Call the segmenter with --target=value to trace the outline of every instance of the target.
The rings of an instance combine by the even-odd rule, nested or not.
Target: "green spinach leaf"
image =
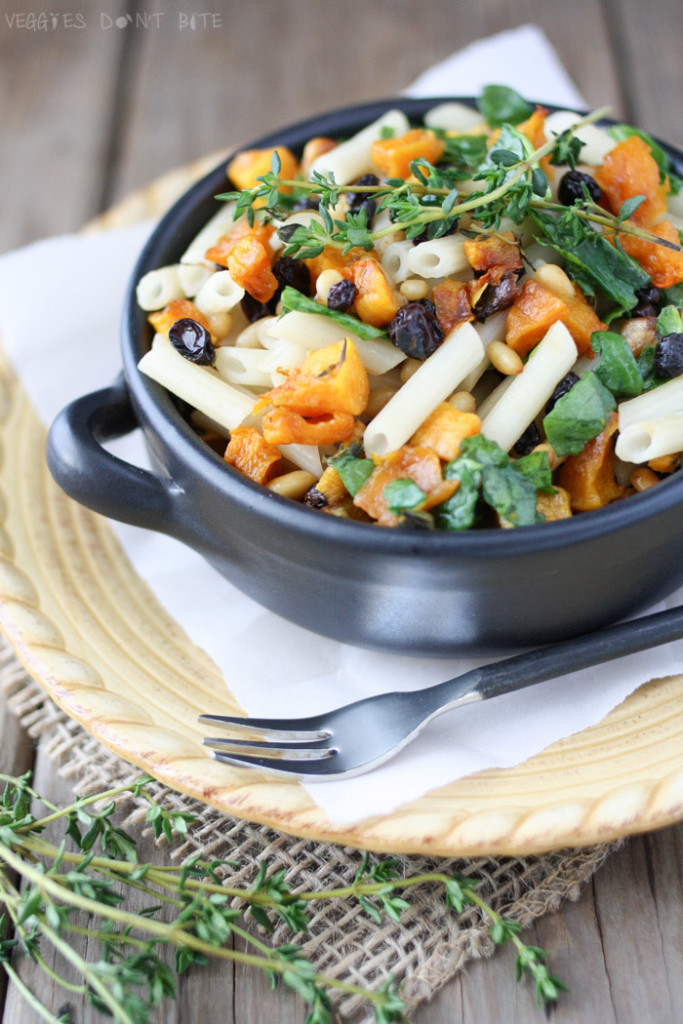
[[[552,410],[544,417],[543,424],[547,439],[557,455],[570,455],[579,454],[588,442],[598,435],[606,425],[612,410],[616,409],[616,401],[612,394],[604,385],[595,372],[587,372],[565,395],[559,399]]]

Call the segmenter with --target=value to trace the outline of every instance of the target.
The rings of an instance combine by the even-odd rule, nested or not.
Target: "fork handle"
[[[435,686],[424,692],[442,704],[439,712],[435,707],[433,715],[479,698],[483,700],[515,691],[548,679],[561,676],[672,641],[683,638],[683,605],[637,619],[624,622],[584,635],[497,661]]]

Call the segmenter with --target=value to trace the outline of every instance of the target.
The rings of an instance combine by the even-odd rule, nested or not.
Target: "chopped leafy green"
[[[375,469],[373,461],[359,456],[360,446],[354,445],[344,449],[334,456],[330,457],[327,461],[338,473],[347,491],[353,497]]]
[[[683,281],[681,283],[674,285],[670,288],[665,290],[660,293],[661,298],[665,303],[674,305],[678,308],[683,308]]]
[[[384,487],[383,496],[389,510],[397,516],[405,511],[417,508],[424,502],[427,496],[412,478],[399,478],[390,482]]]
[[[471,174],[485,159],[487,150],[486,139],[485,135],[461,135],[453,136],[444,130],[434,129],[436,135],[443,141],[445,147],[438,163],[447,163],[462,173],[458,176],[463,178],[471,176]]]
[[[609,331],[593,332],[591,340],[591,347],[601,357],[594,371],[604,385],[614,396],[628,398],[638,396],[643,391],[643,375],[628,344],[622,335]]]
[[[662,308],[657,319],[656,327],[658,335],[662,338],[664,338],[671,334],[676,334],[683,333],[683,321],[679,311],[675,305],[668,305]]]
[[[506,523],[515,526],[531,525],[541,520],[536,507],[536,491],[552,492],[551,472],[546,452],[537,452],[518,460],[512,460],[501,447],[479,434],[462,441],[460,456],[446,464],[444,478],[459,481],[459,487],[451,497],[434,510],[436,524],[440,529],[457,530],[469,529],[476,522],[480,500],[495,510]]]
[[[333,310],[304,295],[292,286],[285,286],[281,298],[283,312],[297,311],[321,315],[332,319],[351,333],[364,340],[369,340],[388,337],[386,332],[361,321],[353,316]]]
[[[525,120],[533,114],[533,108],[520,94],[510,87],[499,85],[488,85],[483,88],[482,93],[477,102],[478,109],[489,125],[494,128],[506,123],[515,125]]]
[[[574,455],[580,453],[588,442],[597,436],[604,428],[612,411],[616,408],[615,398],[602,382],[595,372],[587,372],[565,395],[558,400],[552,410],[544,417],[543,424],[547,439],[557,455]]]
[[[643,379],[643,391],[649,391],[666,382],[655,375],[656,344],[652,344],[644,347],[636,360],[638,367]]]
[[[677,194],[683,185],[683,180],[676,174],[674,163],[667,153],[660,147],[650,135],[635,127],[623,123],[610,126],[608,133],[618,142],[623,141],[629,137],[635,135],[641,138],[649,147],[653,157],[658,165],[661,180],[668,178],[672,194]]]
[[[593,296],[598,288],[617,305],[612,316],[633,309],[638,303],[637,291],[650,283],[650,278],[638,263],[626,254],[620,247],[613,245],[594,230],[572,215],[571,209],[559,217],[537,210],[530,211],[532,219],[542,233],[536,238],[542,245],[548,245],[560,254],[566,262],[568,272],[585,294]]]

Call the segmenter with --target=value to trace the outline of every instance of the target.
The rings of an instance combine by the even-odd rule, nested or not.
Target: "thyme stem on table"
[[[332,992],[363,998],[371,1006],[378,1024],[406,1023],[405,1005],[393,980],[373,989],[318,972],[297,943],[271,945],[248,928],[250,918],[267,931],[284,922],[294,938],[307,933],[310,920],[309,907],[322,901],[356,900],[371,919],[400,921],[410,904],[410,892],[419,886],[440,886],[447,906],[460,913],[469,905],[489,919],[491,936],[498,946],[510,941],[517,949],[516,976],[531,975],[539,1004],[551,1005],[565,986],[548,972],[545,951],[525,944],[519,936],[520,926],[491,908],[478,893],[475,879],[438,872],[400,877],[397,861],[364,856],[352,884],[329,890],[292,892],[283,872],[260,861],[252,887],[231,885],[228,878],[235,865],[227,859],[205,861],[198,855],[174,866],[139,863],[133,838],[111,820],[121,799],[133,796],[148,802],[146,817],[156,836],[181,837],[193,823],[193,816],[161,806],[149,789],[150,777],[79,799],[61,809],[43,800],[49,813],[36,818],[30,808],[42,797],[29,785],[29,777],[4,775],[5,788],[0,806],[0,963],[23,997],[41,1018],[53,1024],[70,1024],[69,1014],[43,1006],[18,973],[13,958],[20,950],[70,994],[82,996],[120,1024],[148,1024],[155,1007],[176,993],[177,975],[212,958],[229,960],[260,970],[296,991],[307,1007],[306,1024],[332,1024]],[[47,962],[40,949],[47,944],[79,975],[83,982],[69,982]],[[69,936],[84,936],[101,947],[99,962],[84,958],[69,942]],[[149,899],[150,905],[135,913],[123,906],[125,890],[134,889]],[[40,833],[61,820],[65,837],[58,846]],[[162,955],[165,946],[173,950],[175,971],[170,969]],[[246,948],[231,948],[230,937],[237,937]],[[89,915],[87,927],[78,920],[78,912]]]

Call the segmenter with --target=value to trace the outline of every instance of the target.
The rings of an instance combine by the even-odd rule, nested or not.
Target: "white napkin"
[[[239,593],[190,549],[165,536],[113,523],[132,563],[191,638],[215,660],[235,696],[250,714],[306,715],[388,689],[412,690],[458,674],[475,665],[472,659],[417,659],[367,652],[316,636],[273,615]],[[353,780],[311,784],[308,791],[333,821],[348,822],[388,812],[434,788],[483,769],[516,765],[555,741],[596,723],[643,681],[683,670],[683,641],[492,701],[466,707],[434,721],[420,738],[389,763]],[[119,370],[118,325],[125,281],[151,225],[143,225],[107,234],[51,238],[0,258],[0,331],[2,345],[46,424],[72,398],[109,383]],[[475,44],[426,73],[407,91],[413,94],[473,94],[488,80],[517,87],[532,99],[578,105],[582,103],[541,32],[531,25]],[[139,431],[118,445],[118,454],[143,464],[147,463]],[[205,711],[221,711],[221,693],[216,694],[216,706]],[[682,602],[683,590],[665,604]]]

